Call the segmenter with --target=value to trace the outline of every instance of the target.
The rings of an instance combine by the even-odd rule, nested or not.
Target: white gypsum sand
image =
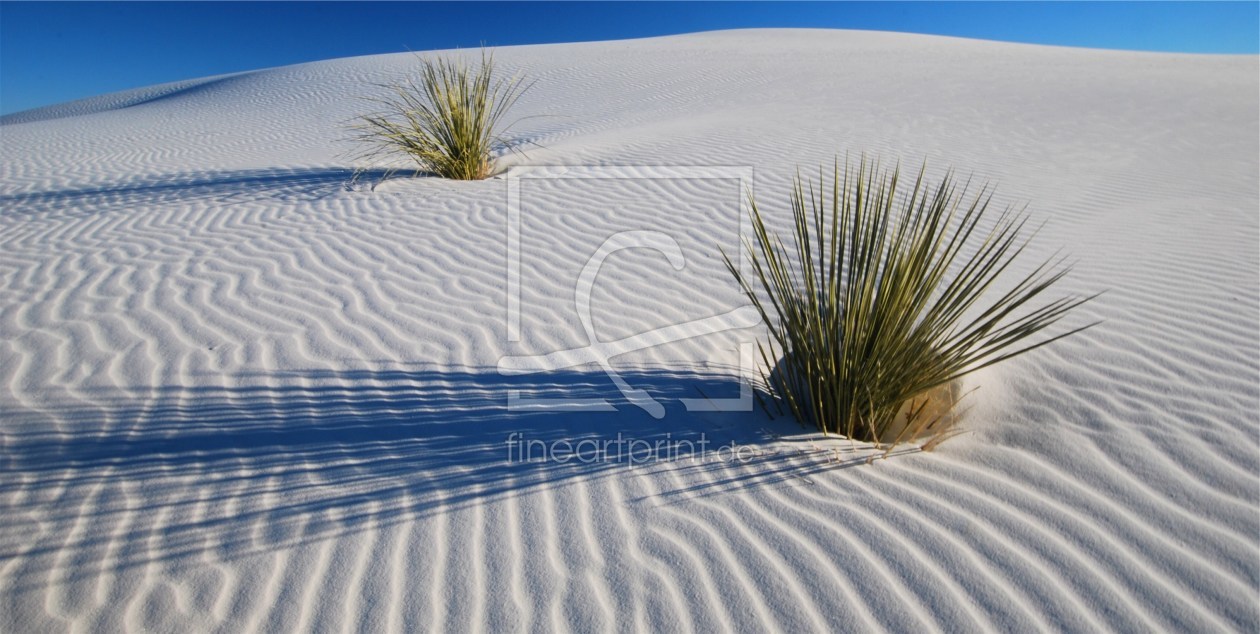
[[[398,179],[349,187],[344,124],[362,111],[370,86],[415,67],[411,54],[340,59],[154,87],[4,117],[0,135],[0,631],[546,630],[1255,631],[1260,627],[1260,374],[1258,182],[1259,58],[1070,49],[872,32],[768,30],[495,50],[500,69],[538,80],[507,117],[529,154],[500,160],[519,169],[519,341],[509,340],[508,180]],[[611,362],[628,387],[646,390],[665,410],[660,420],[620,396],[601,366],[585,363],[540,374],[499,374],[501,358],[583,348],[592,343],[573,300],[579,272],[608,236],[624,231],[662,231],[678,243],[681,271],[662,252],[643,248],[611,252],[590,289],[591,328],[604,343],[738,309],[741,299],[716,250],[737,244],[739,175],[752,173],[762,209],[786,236],[790,177],[860,153],[996,183],[1000,203],[1024,204],[1043,228],[1016,274],[1063,247],[1076,263],[1061,292],[1109,292],[1076,312],[1064,327],[1105,319],[1101,326],[972,377],[968,433],[937,448],[864,465],[868,451],[760,412],[690,412],[679,399],[730,398],[740,344],[761,332],[739,328],[624,352]],[[736,442],[747,453],[629,466],[626,461],[510,462],[508,440],[612,440]],[[608,398],[616,412],[509,409],[509,392],[524,398]],[[554,178],[562,166],[595,166],[602,178]],[[554,365],[591,360],[575,351]]]

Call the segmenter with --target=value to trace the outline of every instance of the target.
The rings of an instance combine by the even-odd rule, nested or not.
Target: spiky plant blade
[[[417,165],[417,172],[427,172],[451,179],[473,180],[486,178],[494,172],[493,153],[500,148],[514,148],[503,137],[502,117],[529,87],[516,78],[494,80],[494,56],[483,51],[480,65],[474,67],[468,63],[451,59],[422,59],[418,75],[385,87],[389,92],[388,96],[368,99],[380,107],[380,112],[360,117],[356,126],[357,138],[366,148],[359,157],[375,160],[405,155]]]
[[[842,174],[837,159],[829,199],[821,172],[817,189],[798,175],[792,191],[793,249],[768,231],[756,201],[749,195],[753,234],[744,244],[752,271],[747,278],[724,252],[726,266],[767,325],[770,335],[761,353],[768,369],[762,376],[763,387],[799,419],[811,422],[822,431],[875,442],[891,438],[891,445],[925,434],[934,445],[951,433],[943,415],[922,419],[926,395],[968,374],[1084,330],[1094,323],[1036,342],[1032,338],[1093,297],[1062,298],[1032,307],[1068,270],[1059,260],[1047,260],[994,299],[989,291],[1008,276],[1011,263],[1022,254],[1029,241],[1022,238],[1027,216],[1006,209],[988,231],[981,228],[992,198],[987,186],[968,199],[966,183],[959,190],[951,173],[930,187],[921,168],[908,192],[898,198],[899,168],[883,171],[863,158],[855,171],[846,160]]]

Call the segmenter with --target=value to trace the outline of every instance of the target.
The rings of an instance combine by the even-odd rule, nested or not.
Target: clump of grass
[[[769,341],[759,345],[765,368],[761,380],[773,403],[822,431],[891,447],[906,441],[926,438],[925,450],[947,437],[955,423],[960,377],[1066,337],[1094,324],[1045,338],[1036,336],[1092,297],[1063,297],[1047,301],[1042,298],[1069,270],[1060,258],[1046,261],[1026,275],[1007,280],[1011,263],[1025,251],[1027,215],[1006,208],[986,230],[984,222],[992,195],[987,186],[971,197],[948,175],[938,184],[928,186],[922,169],[908,192],[898,193],[899,169],[886,171],[863,158],[854,172],[846,161],[842,174],[837,161],[829,195],[820,169],[818,189],[798,175],[791,199],[794,225],[791,249],[770,233],[751,194],[752,240],[744,240],[752,273],[746,277],[723,251],[725,264],[768,325]],[[993,292],[1000,279],[1005,290]]]
[[[479,65],[448,58],[421,58],[419,73],[398,83],[382,86],[390,91],[389,96],[368,99],[381,107],[379,112],[360,117],[356,123],[357,139],[366,145],[362,157],[372,159],[405,157],[417,164],[417,173],[426,172],[450,179],[477,180],[486,178],[494,173],[493,153],[499,149],[515,147],[501,136],[506,128],[501,127],[504,115],[528,88],[519,77],[495,79],[493,55],[483,51]]]

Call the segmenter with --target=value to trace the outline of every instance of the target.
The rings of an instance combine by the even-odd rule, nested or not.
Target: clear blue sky
[[[0,114],[138,86],[308,61],[366,54],[445,48],[614,39],[744,27],[824,27],[917,32],[1012,41],[1122,49],[1214,53],[1260,53],[1260,1],[1245,2],[1038,2],[574,3],[275,2],[271,3],[149,2],[108,3],[0,2]]]

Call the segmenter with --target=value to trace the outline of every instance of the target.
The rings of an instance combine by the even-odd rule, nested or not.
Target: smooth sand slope
[[[411,54],[333,60],[133,91],[3,118],[0,145],[0,631],[545,630],[1245,631],[1260,629],[1260,332],[1258,194],[1260,67],[1256,58],[1077,50],[895,34],[831,31],[733,31],[634,41],[498,49],[500,66],[538,81],[518,104],[512,138],[538,144],[503,164],[522,167],[518,214],[509,214],[507,179],[458,184],[429,178],[350,186],[342,124],[364,108],[358,97],[413,65]],[[1077,264],[1065,292],[1109,291],[1068,323],[1106,322],[1083,334],[975,377],[969,432],[936,450],[863,465],[867,452],[760,412],[690,412],[685,401],[735,397],[739,345],[760,331],[734,329],[625,352],[611,362],[627,386],[644,390],[665,408],[661,419],[625,400],[601,367],[590,362],[535,375],[500,375],[500,359],[607,342],[723,314],[742,305],[716,249],[737,244],[740,174],[751,174],[763,208],[785,230],[789,178],[850,152],[973,175],[1046,223],[1021,271],[1063,246]],[[751,460],[524,465],[506,460],[508,434],[539,440],[679,439],[750,446]],[[607,238],[622,231],[663,231],[679,246],[680,271],[661,252],[639,247],[610,254],[592,287],[589,324],[574,306],[579,271]],[[509,397],[609,399],[616,412],[509,408]],[[556,178],[556,165],[617,167],[597,178]],[[511,289],[519,288],[519,341],[508,336]],[[519,251],[508,251],[511,218],[519,217]],[[510,253],[519,253],[518,288],[509,283]]]

